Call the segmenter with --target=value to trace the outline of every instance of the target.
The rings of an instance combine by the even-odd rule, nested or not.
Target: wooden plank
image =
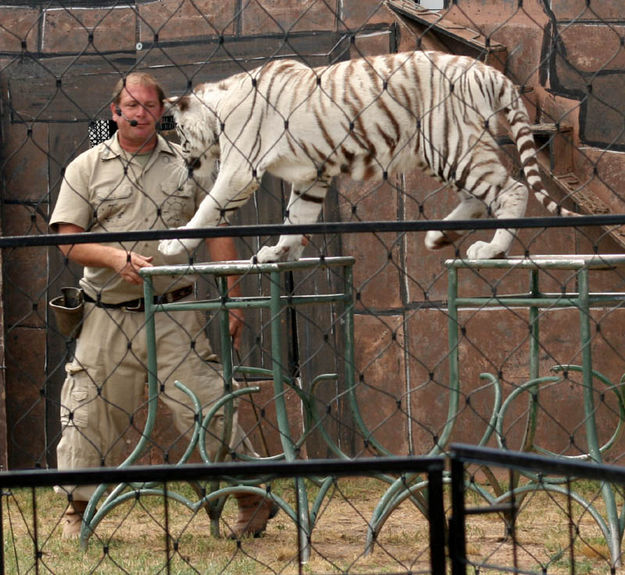
[[[478,31],[463,25],[455,23],[447,18],[443,18],[445,12],[434,10],[425,9],[411,1],[405,0],[387,0],[387,5],[396,12],[407,17],[423,26],[428,30],[462,43],[481,52],[485,51],[490,52],[505,52],[507,49],[504,45],[494,42],[488,37]]]

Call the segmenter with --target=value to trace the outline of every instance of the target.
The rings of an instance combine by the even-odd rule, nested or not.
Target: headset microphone
[[[115,111],[117,115],[121,117],[127,121],[130,125],[130,126],[135,127],[139,124],[136,120],[129,120],[122,112],[121,108],[117,107]]]

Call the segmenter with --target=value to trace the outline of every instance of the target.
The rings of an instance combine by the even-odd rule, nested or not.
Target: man
[[[157,251],[157,241],[143,242],[61,245],[64,256],[84,266],[84,274],[80,282],[86,302],[83,324],[73,361],[66,366],[67,376],[61,392],[61,415],[62,435],[57,451],[59,470],[120,464],[124,435],[133,428],[133,417],[143,401],[147,372],[147,352],[145,342],[142,279],[138,272],[146,266],[187,263],[188,257],[166,259]],[[165,108],[163,91],[151,74],[133,73],[116,85],[110,109],[118,130],[112,138],[80,155],[67,166],[50,225],[61,234],[162,229],[183,225],[192,216],[207,190],[195,184],[176,147],[159,136],[156,128]],[[173,386],[176,379],[192,390],[205,408],[223,395],[223,377],[220,363],[212,352],[198,311],[156,314],[158,377],[162,391],[158,396],[172,412],[175,426],[183,437],[193,430],[195,414],[188,396]],[[237,537],[260,534],[264,530],[272,508],[268,499],[248,494],[239,496],[239,515],[232,534]],[[57,491],[68,495],[69,504],[63,519],[63,536],[67,538],[79,536],[82,516],[94,489],[91,485],[70,488],[57,486]],[[193,290],[191,278],[154,277],[155,292],[170,302],[192,298]],[[208,252],[213,261],[233,260],[237,255],[232,238],[207,239]],[[212,456],[221,448],[223,418],[216,417],[207,434],[207,449]],[[244,453],[255,454],[235,420],[230,449]],[[243,320],[235,313],[230,314],[230,331],[237,346]],[[234,277],[229,279],[232,295],[239,295]]]

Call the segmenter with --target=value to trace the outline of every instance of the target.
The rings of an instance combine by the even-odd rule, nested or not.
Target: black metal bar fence
[[[451,473],[451,501],[449,551],[452,574],[509,572],[514,573],[579,573],[586,572],[619,573],[622,567],[620,553],[609,548],[607,544],[610,540],[618,546],[623,528],[618,524],[611,524],[601,500],[601,491],[612,490],[622,499],[625,477],[624,468],[590,462],[460,444],[453,444],[450,451]],[[496,538],[496,543],[480,551],[471,523],[479,521],[484,515],[499,518],[504,527]],[[491,499],[476,489],[479,470],[484,467],[507,478],[509,488]],[[557,548],[549,548],[546,539],[551,531],[558,530],[562,540]],[[605,539],[601,545],[598,539],[589,534],[594,528],[604,531]],[[515,474],[523,476],[526,482],[516,487]],[[589,558],[600,558],[602,565],[592,564]],[[537,537],[527,537],[528,529],[532,529]],[[540,541],[542,549],[536,549],[536,540]],[[559,514],[551,514],[554,508]],[[551,524],[546,531],[545,524]]]
[[[157,465],[63,471],[29,470],[0,473],[2,523],[0,573],[42,572],[57,573],[215,573],[276,573],[331,572],[336,569],[344,573],[362,573],[391,568],[393,573],[444,573],[446,568],[446,522],[443,498],[444,458],[386,457],[355,460],[312,460],[289,462],[250,462],[172,466]],[[194,539],[211,539],[210,532],[197,532],[192,523],[205,521],[210,498],[201,499],[194,505],[180,495],[181,485],[206,485],[216,482],[232,486],[221,493],[221,497],[260,477],[264,479],[266,495],[280,506],[285,505],[300,480],[306,480],[311,498],[316,497],[315,512],[321,516],[341,513],[340,530],[332,532],[329,542],[322,543],[311,529],[301,541],[297,515],[285,516],[279,545],[271,544],[269,553],[260,553],[255,540],[220,543],[221,559],[216,560],[210,547],[197,555]],[[342,482],[366,482],[363,488],[375,490],[375,479],[394,477],[403,482],[407,495],[420,483],[419,491],[425,494],[426,528],[419,531],[423,538],[402,541],[410,550],[401,558],[394,555],[394,545],[377,538],[369,555],[382,555],[368,567],[363,537],[354,556],[345,556],[343,550],[334,554],[332,537],[348,537],[373,528],[357,505],[353,486],[342,487]],[[58,528],[58,517],[47,520],[50,487],[61,484],[72,485],[121,484],[129,491],[129,498],[122,505],[126,511],[114,513],[116,527],[100,526],[83,539],[83,549],[66,547],[60,558],[53,540],[53,531]],[[152,522],[149,549],[140,560],[134,559],[130,541],[128,547],[115,543],[117,532],[138,529],[145,521]],[[187,503],[181,520],[181,511],[175,508],[182,500]],[[323,558],[310,558],[309,545]],[[326,483],[324,491],[314,485]],[[156,503],[145,503],[152,498]]]

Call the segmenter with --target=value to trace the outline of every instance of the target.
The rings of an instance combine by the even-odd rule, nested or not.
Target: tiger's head
[[[211,165],[220,156],[219,147],[220,123],[217,115],[209,100],[210,91],[208,87],[201,86],[193,92],[180,97],[168,98],[165,102],[165,113],[173,116],[183,153],[187,164],[194,169],[199,169],[207,159]]]

